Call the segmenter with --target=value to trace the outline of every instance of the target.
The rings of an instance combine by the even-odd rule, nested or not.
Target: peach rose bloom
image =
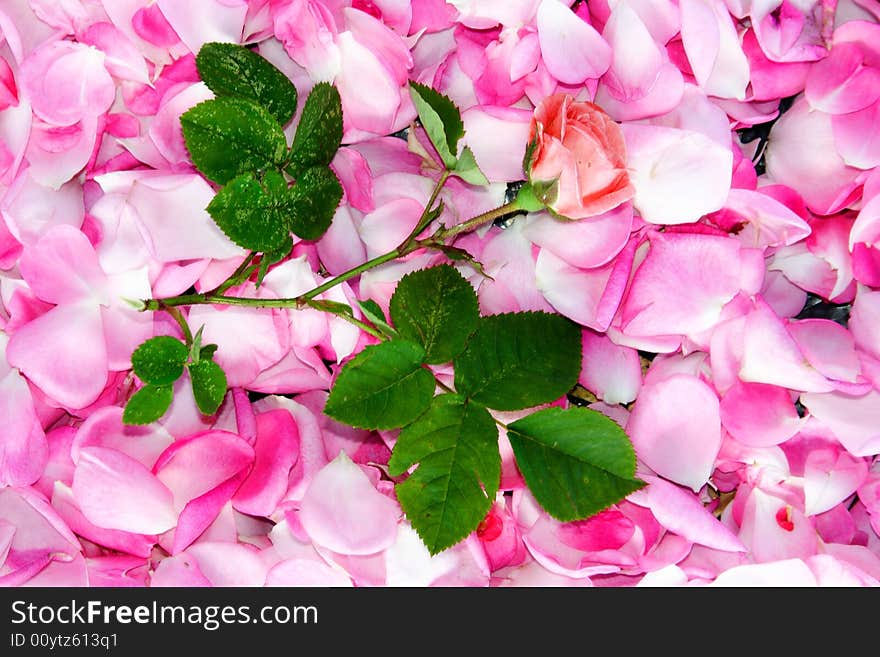
[[[569,94],[559,93],[546,97],[535,110],[531,124],[526,165],[527,174],[538,196],[553,213],[569,219],[578,219],[602,214],[632,198],[635,192],[626,169],[626,149],[623,135],[617,123],[597,105],[589,102],[578,102]]]

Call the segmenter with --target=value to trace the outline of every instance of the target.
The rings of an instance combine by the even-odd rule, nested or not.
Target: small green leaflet
[[[436,149],[446,167],[452,169],[456,166],[458,143],[464,134],[464,127],[459,110],[451,100],[428,86],[410,81],[410,94],[415,105],[420,120],[429,138]]]
[[[507,434],[513,449],[517,465],[534,497],[549,514],[563,522],[583,519],[599,512],[644,486],[644,482],[635,478],[636,458],[631,444],[621,427],[601,413],[587,408],[573,407],[566,409],[554,407],[538,411],[509,425]]]
[[[446,394],[435,397],[428,411],[401,431],[388,464],[390,476],[400,476],[413,465],[420,464],[407,479],[396,485],[397,498],[411,523],[431,553],[435,554],[457,543],[475,529],[490,509],[499,485],[501,466],[496,425],[486,409],[457,395]]]
[[[200,76],[207,86],[217,96],[234,96],[244,98],[264,107],[279,124],[283,125],[290,121],[296,110],[297,102],[297,91],[292,82],[278,69],[264,58],[245,47],[233,43],[211,42],[203,45],[196,58],[196,63]]]
[[[493,409],[500,410],[516,410],[551,402],[564,395],[577,381],[581,365],[581,335],[577,325],[560,315],[538,312],[523,312],[494,315],[481,318],[463,353],[455,359],[455,387],[458,392]]]
[[[422,367],[425,351],[420,345],[406,340],[393,340],[366,347],[342,368],[332,388],[324,409],[325,414],[339,421],[358,428],[377,429],[388,429],[400,427],[411,422],[427,409],[431,402],[435,387],[434,375]]]
[[[388,324],[387,320],[380,306],[372,298],[364,301],[358,301],[358,304],[365,318],[387,337],[392,338],[398,337],[398,332]]]
[[[223,370],[215,361],[208,359],[202,359],[188,366],[195,400],[200,411],[206,415],[212,415],[217,412],[225,396],[227,389],[227,379]]]
[[[133,372],[144,382],[158,386],[173,384],[181,375],[188,356],[187,346],[179,340],[169,336],[159,336],[148,339],[133,352],[131,359]]]
[[[208,205],[207,209],[217,225],[233,242],[252,251],[272,253],[281,249],[290,239],[289,219],[295,199],[281,173],[272,169],[265,174],[262,183],[254,173],[245,173],[238,176],[221,189]]]
[[[409,273],[401,279],[390,301],[390,315],[394,325],[402,337],[420,343],[426,350],[425,362],[432,364],[446,363],[462,352],[468,338],[476,328],[479,318],[479,310],[477,296],[472,287],[454,267],[445,264]]]
[[[280,125],[267,110],[252,102],[241,98],[222,97],[202,102],[181,115],[181,124],[186,145],[195,166],[208,178],[219,184],[225,184],[240,174],[278,167],[284,164],[287,152],[286,138]]]
[[[297,179],[304,168],[316,166],[325,166],[329,164],[338,150],[343,132],[343,123],[341,102],[338,90],[328,83],[323,82],[315,85],[306,100],[291,148],[291,160],[288,170]]]
[[[172,385],[157,385],[147,384],[133,395],[126,404],[123,414],[123,423],[131,425],[146,425],[159,419],[168,409],[173,399]]]
[[[489,184],[489,181],[478,165],[471,149],[466,146],[458,158],[452,171],[453,175],[455,175],[471,185],[480,186],[485,186]]]
[[[315,166],[304,170],[290,190],[291,203],[290,227],[295,234],[306,240],[318,240],[330,226],[343,194],[342,186],[333,171],[328,166]]]

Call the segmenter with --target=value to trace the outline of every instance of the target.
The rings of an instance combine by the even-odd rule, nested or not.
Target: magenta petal
[[[865,55],[862,45],[854,43],[839,43],[834,45],[829,55],[811,67],[806,79],[805,96],[812,108],[832,114],[844,114],[864,109],[875,103],[880,97],[880,69],[865,64]]]
[[[80,450],[72,487],[74,497],[87,520],[99,527],[141,534],[160,534],[174,527],[177,522],[171,491],[139,462],[116,450],[100,447],[88,447]]]
[[[302,500],[300,516],[304,529],[314,542],[335,552],[351,555],[366,555],[378,552],[393,544],[397,535],[397,526],[400,513],[396,503],[376,490],[360,466],[353,463],[344,451],[315,475]]]
[[[256,516],[271,516],[287,490],[289,473],[299,456],[299,433],[291,415],[286,410],[278,409],[259,414],[256,419],[257,430],[254,467],[235,494],[233,501],[234,508],[241,512]]]

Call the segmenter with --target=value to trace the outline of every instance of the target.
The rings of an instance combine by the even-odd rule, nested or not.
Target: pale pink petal
[[[641,386],[641,366],[637,350],[628,347],[617,345],[604,335],[585,329],[582,336],[582,365],[578,382],[608,404],[627,404],[636,399]]]
[[[256,548],[250,545],[241,543],[209,542],[201,542],[189,547],[184,554],[194,558],[201,573],[214,587],[255,587],[264,585],[268,568],[261,558]]]
[[[622,329],[630,335],[688,334],[706,330],[719,321],[723,307],[741,291],[756,293],[760,287],[764,264],[760,252],[741,248],[737,241],[712,235],[657,233],[651,237],[651,246],[646,259],[636,271],[621,309]]]
[[[379,20],[370,14],[360,10],[346,7],[343,12],[345,28],[355,35],[358,42],[370,50],[388,69],[396,81],[400,85],[406,84],[409,70],[413,67],[413,59],[409,48],[404,40],[383,20]]]
[[[163,97],[162,103],[149,127],[148,134],[159,153],[173,166],[183,167],[191,164],[190,156],[184,141],[180,120],[182,114],[201,102],[214,98],[214,94],[210,91],[204,83],[196,83],[181,89],[176,93],[170,92]]]
[[[849,166],[861,169],[869,169],[880,166],[880,122],[880,103],[875,102],[862,110],[845,114],[833,115],[831,122],[834,141],[837,151],[845,163]]]
[[[662,64],[658,71],[656,81],[644,95],[638,98],[627,100],[621,100],[616,97],[614,92],[609,86],[605,75],[601,80],[594,100],[613,118],[618,121],[633,121],[662,115],[673,110],[681,101],[686,87],[681,73],[675,65],[667,61]]]
[[[20,71],[22,87],[26,90],[35,114],[48,123],[55,126],[72,126],[86,116],[95,117],[107,112],[115,97],[115,85],[104,64],[105,54],[96,49],[70,41],[56,41],[40,47],[25,60]]]
[[[746,318],[741,343],[742,355],[739,376],[742,381],[771,384],[798,390],[817,392],[825,392],[835,388],[825,377],[808,363],[803,353],[782,322],[765,303],[761,302]]]
[[[691,541],[714,549],[735,552],[745,552],[746,548],[734,534],[709,512],[699,499],[689,492],[657,477],[648,477],[649,486],[630,495],[627,499],[636,504],[647,507],[665,528]]]
[[[718,399],[710,387],[695,377],[677,374],[651,385],[643,386],[626,427],[639,458],[660,475],[697,491],[707,482],[721,445],[721,425]]]
[[[636,11],[628,3],[619,3],[613,10],[603,30],[602,36],[613,50],[611,66],[603,77],[603,81],[609,88],[614,96],[623,101],[635,100],[647,95],[658,81],[660,70],[665,61],[662,52]]]
[[[812,108],[832,114],[844,114],[864,109],[875,103],[880,97],[880,69],[870,65],[865,66],[865,53],[858,43],[837,43],[831,50],[830,54],[812,66],[806,78],[805,97]]]
[[[862,396],[848,395],[838,391],[821,394],[811,392],[801,395],[801,401],[813,415],[829,428],[844,447],[854,456],[870,456],[880,453],[880,394],[874,389]]]
[[[367,260],[366,249],[357,228],[350,207],[341,204],[335,214],[331,225],[321,238],[316,243],[317,250],[323,264],[331,275],[337,275],[355,267]],[[374,208],[371,199],[370,212]]]
[[[724,587],[786,587],[816,587],[818,583],[815,576],[802,559],[789,559],[774,562],[736,566],[719,574],[709,586]]]
[[[192,52],[197,53],[203,44],[214,41],[240,43],[248,4],[243,0],[192,0],[184,5],[174,0],[157,0],[156,4],[169,24]]]
[[[742,444],[754,447],[765,447],[779,444],[790,438],[798,432],[803,423],[799,418],[790,394],[786,389],[768,384],[736,382],[722,397],[720,408],[722,425],[727,432]]]
[[[80,121],[69,126],[56,127],[37,120],[33,123],[26,153],[30,175],[39,183],[57,189],[78,174],[90,161],[95,152],[98,131],[99,117],[88,115]]]
[[[51,398],[66,407],[74,409],[86,407],[98,398],[107,382],[107,356],[99,308],[89,301],[76,304],[60,305],[17,330],[11,338],[7,350],[7,360]]]
[[[699,219],[702,215],[720,209],[728,196],[732,172],[732,154],[729,148],[725,148],[702,134],[692,131],[657,126],[624,124],[622,128],[626,141],[629,171],[636,193],[633,203],[643,219],[651,223],[670,224],[688,223]]]
[[[591,269],[582,269],[574,267],[545,249],[540,250],[535,266],[535,282],[542,295],[557,311],[582,325],[597,331],[605,331],[611,323],[622,297],[630,271],[633,248],[629,248],[623,256],[602,267]]]
[[[754,248],[764,248],[770,246],[790,245],[807,237],[811,231],[810,225],[793,211],[774,198],[761,192],[744,189],[731,189],[724,205],[724,211],[731,212],[745,222],[744,228],[736,233],[744,246]]]
[[[79,36],[79,41],[97,48],[104,53],[105,57],[104,63],[109,73],[119,79],[148,84],[150,79],[146,63],[143,56],[127,36],[110,23],[103,22],[93,24]]]
[[[366,474],[343,453],[337,457],[315,475],[302,500],[300,516],[303,526],[313,541],[335,552],[354,555],[363,555],[375,553],[392,545],[396,539],[399,514],[397,505],[374,488]]]
[[[85,213],[83,203],[83,191],[79,184],[71,182],[54,189],[43,184],[34,177],[32,168],[20,173],[4,195],[0,207],[0,211],[11,234],[24,245],[31,245],[55,226],[68,225],[78,228],[82,225]]]
[[[357,130],[380,134],[387,134],[395,120],[401,101],[400,87],[382,61],[349,32],[343,32],[338,37],[337,43],[341,57],[341,68],[334,82],[340,93],[346,131]]]
[[[209,587],[213,584],[203,575],[195,558],[187,553],[176,555],[162,559],[150,577],[150,587]]]
[[[525,221],[523,233],[529,240],[556,255],[575,267],[586,268],[598,267],[607,263],[622,250],[628,241],[633,224],[633,212],[631,203],[625,203],[612,210],[600,215],[575,221],[564,221],[553,218],[549,213],[532,214]]]
[[[532,243],[524,237],[522,222],[516,222],[506,230],[497,232],[490,236],[480,258],[486,273],[493,279],[483,279],[479,284],[478,292],[482,314],[488,314],[524,310],[549,310],[550,306],[540,291],[536,277],[536,266]]]
[[[345,191],[345,197],[347,202],[351,207],[366,213],[376,209],[373,202],[372,179],[370,167],[363,155],[354,149],[342,146],[336,153],[331,164]]]
[[[829,214],[837,211],[846,205],[857,186],[856,179],[861,172],[857,169],[847,166],[835,147],[831,115],[811,108],[803,97],[799,97],[791,108],[773,125],[771,141],[766,150],[767,173],[772,180],[788,186],[800,193],[810,210],[819,214]],[[811,135],[809,140],[802,139],[805,134]]]
[[[254,446],[255,455],[253,468],[233,497],[233,506],[238,511],[256,516],[271,516],[287,490],[289,473],[299,456],[299,432],[291,416],[286,410],[278,409],[256,415],[256,442]]]
[[[340,52],[335,42],[338,32],[336,23],[330,10],[321,2],[296,0],[298,1],[272,6],[272,14],[274,31],[290,58],[308,71],[311,78],[317,81],[330,81],[338,73],[340,65]]]
[[[739,38],[732,20],[722,0],[680,0],[682,23],[681,31],[682,41],[697,82],[708,95],[744,100],[746,88],[749,81],[749,65],[740,45]]]
[[[409,586],[475,587],[488,585],[489,575],[487,562],[478,541],[471,537],[451,548],[433,556],[428,552],[420,538],[408,524],[401,523],[398,528],[395,542],[385,552],[386,586],[397,587]]]
[[[34,483],[40,478],[48,458],[48,446],[43,429],[37,417],[29,388],[23,377],[14,369],[4,375],[0,375],[0,415],[3,419],[0,429],[0,483],[9,486],[26,486]],[[0,344],[6,341],[0,332]]]
[[[536,19],[543,60],[550,73],[561,82],[567,84],[580,84],[586,80],[600,77],[610,67],[612,55],[611,47],[606,43],[595,29],[565,5],[557,0],[543,0],[538,8]]]
[[[108,406],[94,412],[78,427],[70,448],[70,456],[74,462],[78,461],[80,450],[87,447],[99,447],[117,450],[142,463],[146,468],[151,469],[162,452],[170,446],[173,440],[164,428],[155,424],[143,426],[127,425],[122,422],[123,408],[116,406]]]
[[[93,247],[86,236],[74,227],[63,224],[50,229],[31,247],[24,250],[19,266],[23,277],[37,296],[50,303],[101,302],[105,300],[103,292],[106,282],[106,277],[101,269]]]
[[[285,311],[231,306],[215,307],[206,305],[193,307],[189,314],[190,325],[197,327],[204,326],[203,339],[205,344],[213,343],[219,345],[215,360],[226,372],[228,384],[233,387],[245,386],[257,377],[259,373],[276,363],[286,354],[289,348],[289,331]]]
[[[817,515],[831,509],[851,496],[865,480],[868,474],[868,466],[864,459],[854,457],[843,451],[836,453],[830,450],[819,449],[808,454],[804,468],[804,506],[806,515]]]
[[[157,477],[173,494],[175,508],[181,509],[192,500],[196,499],[232,478],[250,465],[254,457],[254,450],[245,440],[230,432],[217,430],[204,432],[175,441],[159,458],[154,467]]]
[[[132,186],[127,200],[136,214],[153,257],[162,262],[203,258],[225,259],[244,254],[243,250],[229,241],[205,210],[214,195],[210,185],[200,176],[193,173],[137,179]],[[188,230],[181,232],[180,225],[186,225]]]
[[[156,542],[156,535],[151,536],[114,529],[108,529],[96,526],[85,517],[81,511],[71,488],[60,482],[55,482],[51,500],[52,506],[76,534],[92,542],[110,549],[141,557],[149,557]]]
[[[748,548],[756,561],[763,562],[794,558],[806,558],[816,553],[819,539],[809,519],[798,509],[785,501],[758,488],[754,488],[749,494],[744,506],[739,537]]]
[[[462,117],[465,126],[466,142],[473,152],[480,170],[493,182],[504,182],[524,179],[522,162],[528,140],[529,122],[532,115],[531,111],[512,108],[487,106],[475,106],[463,112]]]
[[[847,382],[856,382],[860,373],[860,366],[853,336],[847,329],[830,320],[818,319],[808,319],[788,322],[788,330],[811,366],[826,377]]]
[[[266,587],[352,587],[352,579],[340,570],[333,568],[322,562],[304,559],[287,559],[276,564],[269,570],[266,580]]]
[[[139,462],[117,450],[100,447],[88,447],[80,450],[72,487],[74,497],[86,519],[98,527],[142,534],[160,534],[175,526],[177,520],[171,491]]]
[[[880,291],[876,291],[866,287],[860,287],[853,304],[848,325],[857,346],[875,357],[880,358],[880,334],[877,330],[880,320]]]

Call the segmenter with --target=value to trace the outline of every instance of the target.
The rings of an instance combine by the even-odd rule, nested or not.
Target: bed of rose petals
[[[570,4],[556,0],[5,0],[0,9],[0,584],[65,586],[328,585],[876,585],[880,579],[880,142],[880,5],[876,0],[600,0]],[[525,178],[521,166],[534,106],[557,91],[594,101],[622,126],[634,199],[608,212],[567,224],[540,212],[464,236],[457,243],[481,260],[490,279],[462,266],[479,293],[483,313],[552,309],[583,325],[582,385],[631,436],[646,487],[590,520],[561,524],[545,514],[524,487],[503,435],[502,494],[477,531],[459,545],[431,558],[401,512],[384,469],[395,435],[345,428],[320,412],[337,366],[369,341],[356,327],[320,312],[194,306],[187,317],[218,350],[232,390],[216,418],[201,416],[184,381],[164,419],[146,427],[123,426],[122,407],[133,389],[129,358],[133,348],[152,335],[180,335],[168,315],[137,312],[123,301],[214,287],[238,265],[244,252],[226,239],[204,210],[214,189],[191,165],[179,128],[179,114],[212,95],[198,78],[192,54],[209,40],[253,44],[305,93],[316,81],[331,80],[341,92],[346,134],[333,166],[347,194],[321,241],[297,244],[291,257],[271,270],[258,294],[292,296],[395,246],[411,230],[433,188],[432,171],[396,134],[416,118],[406,80],[418,80],[446,94],[463,110],[467,142],[492,185],[479,189],[453,179],[443,191],[447,224],[501,204],[508,183]],[[376,299],[384,308],[401,275],[437,261],[437,255],[417,254],[334,289],[332,295]],[[836,321],[802,310],[817,300],[837,306]],[[776,120],[766,140],[743,141],[747,128]]]

